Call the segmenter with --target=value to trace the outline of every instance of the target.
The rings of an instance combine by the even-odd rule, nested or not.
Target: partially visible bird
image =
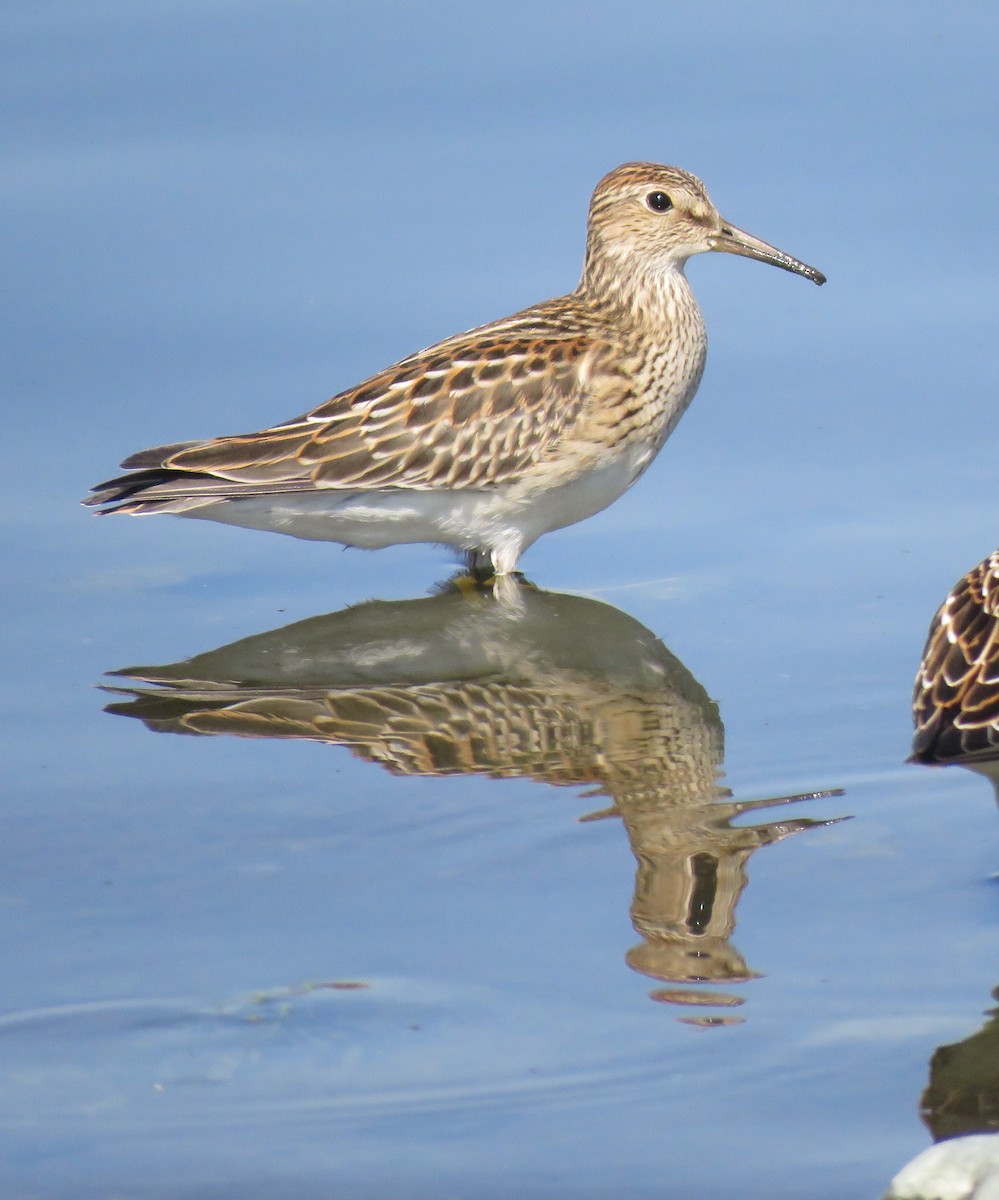
[[[914,735],[912,761],[927,763],[958,762],[969,767],[999,759],[999,548],[956,583],[933,618],[915,683],[913,697]]]
[[[822,284],[822,273],[722,220],[699,179],[675,167],[639,162],[619,166],[599,183],[591,200],[583,277],[576,291],[451,338],[408,357],[310,411],[260,432],[163,446],[133,454],[121,464],[131,472],[96,486],[87,502],[108,512],[171,513],[367,548],[414,542],[442,543],[464,554],[471,570],[502,575],[513,572],[522,552],[545,532],[575,523],[603,509],[635,482],[663,445],[698,388],[707,346],[703,320],[683,271],[688,257],[708,250],[726,251],[767,262]]]

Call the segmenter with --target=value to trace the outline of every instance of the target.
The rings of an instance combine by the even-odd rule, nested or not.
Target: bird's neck
[[[618,260],[611,256],[588,255],[583,274],[577,293],[590,305],[605,312],[616,321],[630,326],[660,329],[700,318],[698,306],[684,272],[684,261],[670,260],[653,264],[644,264],[638,269],[625,258]]]

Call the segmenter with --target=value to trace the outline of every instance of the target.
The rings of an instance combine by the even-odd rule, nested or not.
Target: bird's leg
[[[476,549],[467,552],[465,556],[466,570],[471,577],[480,582],[486,582],[494,577],[495,571],[490,551],[481,549]]]
[[[523,576],[518,572],[494,575],[490,585],[494,600],[512,616],[521,616],[526,609],[523,591]]]

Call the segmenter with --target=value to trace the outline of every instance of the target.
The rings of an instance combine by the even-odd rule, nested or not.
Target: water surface
[[[996,544],[994,416],[996,269],[987,240],[997,191],[992,7],[873,6],[865,15],[758,6],[509,6],[488,14],[452,6],[90,5],[65,2],[4,13],[6,345],[4,784],[0,1125],[6,1193],[35,1200],[260,1197],[871,1197],[931,1138],[991,1125],[989,1052],[999,963],[996,814],[989,781],[960,770],[907,767],[910,685],[931,615],[952,582]],[[671,160],[702,175],[725,217],[822,268],[826,288],[723,255],[689,264],[712,338],[708,370],[696,401],[649,475],[604,515],[538,542],[522,563],[536,588],[514,616],[447,589],[454,563],[432,546],[363,554],[188,521],[93,519],[76,502],[128,452],[161,441],[255,428],[312,404],[421,345],[575,285],[588,191],[608,168],[631,157]]]

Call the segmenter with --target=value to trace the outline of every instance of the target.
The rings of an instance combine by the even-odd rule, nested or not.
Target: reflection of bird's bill
[[[488,594],[449,589],[429,598],[364,604],[232,643],[179,663],[114,672],[141,685],[108,689],[129,697],[107,711],[140,718],[152,729],[171,732],[321,740],[340,745],[396,774],[519,777],[556,784],[590,784],[613,805],[589,818],[620,816],[638,865],[631,917],[643,942],[628,953],[628,965],[653,979],[678,983],[747,981],[756,976],[730,942],[738,897],[746,885],[745,862],[756,849],[829,821],[798,818],[753,826],[731,824],[739,814],[836,794],[830,791],[735,803],[718,784],[724,735],[717,708],[698,682],[649,630],[621,611],[597,600],[524,589],[518,607],[498,606]],[[696,1001],[660,989],[655,999],[689,1006]]]
[[[821,819],[800,817],[753,825],[732,825],[733,819],[748,812],[843,794],[840,788],[749,802],[719,802],[686,812],[686,820],[663,824],[634,809],[622,814],[639,867],[632,913],[633,924],[648,942],[631,953],[629,963],[637,970],[664,981],[741,981],[753,977],[727,940],[735,927],[735,905],[747,881],[744,868],[747,860],[760,847],[772,845],[805,830],[832,825],[848,817]],[[691,956],[690,947],[696,943],[697,955]]]

